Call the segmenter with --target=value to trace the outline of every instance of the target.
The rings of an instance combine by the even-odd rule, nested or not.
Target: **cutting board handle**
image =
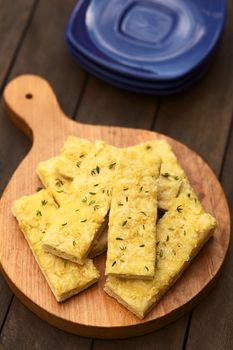
[[[55,123],[60,125],[56,130],[62,130],[63,123],[67,123],[67,119],[61,110],[53,90],[46,80],[38,76],[32,75],[22,75],[9,82],[4,91],[4,100],[6,109],[10,117],[16,125],[30,137],[34,142],[34,144],[40,142],[45,142],[45,139],[50,137],[53,131]]]

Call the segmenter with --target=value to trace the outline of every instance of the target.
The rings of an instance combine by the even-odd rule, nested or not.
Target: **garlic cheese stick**
[[[96,142],[95,146],[83,162],[82,169],[76,176],[72,184],[72,199],[60,206],[52,223],[45,235],[43,241],[43,248],[48,252],[80,264],[83,264],[87,256],[91,250],[95,239],[100,236],[106,226],[107,216],[110,206],[112,190],[112,179],[114,175],[117,153],[115,148],[102,142]]]
[[[209,214],[205,213],[197,199],[190,194],[188,187],[176,198],[168,211],[159,221],[157,225],[157,259],[155,273],[153,280],[134,280],[118,278],[119,277],[108,276],[105,286],[105,291],[137,316],[142,319],[171,287],[183,272],[193,258],[211,236],[216,226],[216,220]]]
[[[161,158],[161,168],[160,175],[158,181],[158,207],[164,210],[168,210],[172,203],[174,198],[176,198],[178,194],[183,180],[186,176],[183,170],[179,164],[176,157],[167,141],[163,139],[156,140],[151,140],[144,144],[141,144],[131,147],[141,152],[145,150],[149,153]]]
[[[72,183],[73,179],[81,170],[82,165],[87,155],[91,150],[93,146],[88,140],[78,138],[74,136],[69,136],[66,141],[62,149],[60,155],[41,162],[37,166],[37,174],[45,187],[51,189],[54,197],[59,206],[63,205],[68,200],[73,196],[73,190]],[[95,239],[92,250],[90,252],[89,256],[92,258],[101,254],[107,249],[107,233],[106,228],[101,235]]]
[[[72,193],[72,188],[71,184],[75,175],[80,172],[80,168],[84,160],[87,155],[91,150],[94,145],[87,140],[77,138],[73,136],[69,136],[66,141],[59,155],[38,163],[36,171],[38,176],[45,187],[51,189],[54,197],[59,205],[63,204]]]
[[[106,274],[117,276],[124,278],[140,278],[144,279],[153,278],[155,267],[156,217],[157,219],[157,179],[159,175],[160,165],[160,159],[147,151],[139,151],[131,149],[123,150],[122,151],[117,161],[109,218],[108,245],[106,268]]]
[[[100,276],[91,259],[86,260],[83,266],[78,265],[45,252],[42,248],[41,240],[52,221],[58,209],[50,190],[41,190],[35,194],[23,197],[20,199],[15,201],[12,208],[12,212],[19,224],[19,226],[25,237],[39,266],[51,289],[57,301],[62,301],[80,292],[97,281]]]

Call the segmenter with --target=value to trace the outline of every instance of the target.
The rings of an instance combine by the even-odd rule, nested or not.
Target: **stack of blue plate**
[[[180,92],[189,87],[203,75],[207,70],[216,47],[219,41],[224,26],[226,10],[226,0],[94,0],[79,0],[69,19],[65,36],[70,51],[75,60],[86,70],[100,78],[119,87],[142,93],[166,95]]]

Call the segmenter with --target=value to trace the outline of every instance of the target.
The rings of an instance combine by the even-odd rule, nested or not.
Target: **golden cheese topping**
[[[157,259],[155,273],[153,280],[134,280],[118,278],[119,277],[108,276],[105,286],[105,291],[111,296],[115,298],[128,309],[140,318],[143,318],[148,311],[156,304],[177,279],[211,235],[216,226],[216,221],[210,214],[204,213],[199,203],[193,198],[189,198],[186,193],[182,193],[179,197],[175,199],[169,210],[159,221],[157,225]]]
[[[69,136],[61,150],[60,156],[59,157],[59,161],[56,166],[57,171],[63,176],[68,178],[72,180],[79,172],[80,167],[82,163],[86,157],[91,151],[94,146],[92,143],[85,139],[74,137],[76,136]]]
[[[170,145],[163,139],[149,141],[145,144],[141,144],[132,147],[140,151],[147,150],[148,152],[160,157],[162,162],[160,176],[158,182],[158,207],[164,210],[168,210],[172,203],[173,199],[177,197],[183,180],[186,176],[183,170],[179,164],[175,155],[172,150]]]
[[[92,146],[89,141],[70,136],[67,140],[61,151],[64,157],[59,156],[38,164],[37,172],[44,186],[53,189],[53,193],[56,200],[60,205],[65,201],[72,191],[71,184],[72,178],[79,173],[86,155],[90,152]],[[158,181],[158,207],[162,209],[167,210],[171,204],[172,200],[176,197],[181,187],[182,180],[185,176],[183,171],[178,163],[176,158],[169,145],[166,141],[161,139],[162,140],[154,140],[146,143],[131,147],[128,149],[137,149],[141,152],[148,152],[148,154],[154,154],[156,158],[158,155],[162,160],[161,174]],[[102,253],[107,247],[107,235],[106,233],[97,238],[93,245],[94,252],[90,252],[90,256],[95,256]]]
[[[89,141],[72,136],[69,136],[64,145],[59,156],[51,158],[38,164],[37,169],[37,173],[41,181],[46,188],[50,188],[56,201],[59,205],[64,204],[72,195],[72,184],[73,178],[77,175],[80,170],[80,168],[87,155],[91,150],[93,146]],[[90,253],[90,257],[94,257],[103,253],[107,248],[107,233],[106,231],[99,237],[97,237],[93,244],[93,247]]]
[[[58,301],[62,301],[80,292],[97,281],[100,276],[91,259],[86,260],[83,266],[78,265],[45,252],[42,248],[41,242],[57,211],[57,206],[50,190],[41,190],[35,194],[23,197],[13,203],[12,212],[19,224],[19,226],[24,235],[41,270],[57,300]]]
[[[76,174],[80,171],[80,167],[82,163],[87,155],[91,150],[94,145],[87,140],[78,138],[73,136],[69,136],[66,141],[63,147],[59,156],[51,158],[45,161],[38,163],[36,171],[41,181],[46,188],[52,189],[54,197],[59,205],[60,205],[66,201],[72,193],[72,189],[71,185],[72,181]]]
[[[105,274],[128,278],[153,278],[155,267],[155,251],[156,229],[157,207],[157,179],[159,175],[160,165],[160,159],[145,151],[138,152],[138,150],[129,149],[122,151],[117,161],[116,172],[114,183],[109,219],[108,244],[106,267]]]
[[[89,253],[92,247],[94,241],[102,232],[105,228],[106,224],[107,216],[110,206],[112,187],[112,179],[114,175],[116,162],[116,148],[108,145],[102,142],[97,142],[93,150],[89,154],[84,161],[80,172],[75,178],[73,182],[73,199],[65,203],[59,208],[53,221],[46,233],[43,240],[43,248],[47,251],[80,264],[82,264]]]
[[[59,173],[57,169],[57,165],[59,161],[59,156],[43,161],[39,163],[38,163],[36,171],[39,178],[44,186],[45,187],[51,189],[51,190],[56,201],[59,205],[60,205],[66,201],[71,191],[72,191],[71,186],[72,181],[69,179],[64,177]]]

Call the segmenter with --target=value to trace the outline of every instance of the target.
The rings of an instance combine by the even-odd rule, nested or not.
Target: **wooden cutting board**
[[[7,111],[14,123],[32,139],[32,148],[16,170],[3,194],[0,205],[0,256],[1,270],[12,290],[22,302],[39,316],[53,325],[66,331],[89,337],[106,338],[121,338],[144,334],[161,327],[173,321],[189,310],[210,290],[217,278],[228,248],[230,235],[230,218],[228,206],[221,186],[210,168],[200,157],[184,145],[168,137],[157,133],[144,130],[115,127],[97,126],[81,124],[66,117],[60,108],[53,91],[49,84],[41,78],[36,76],[25,75],[17,78],[8,84],[4,92],[4,98]],[[116,146],[124,147],[157,138],[164,138],[169,142],[186,172],[206,211],[215,216],[219,223],[214,235],[175,284],[144,320],[140,320],[103,292],[104,276],[105,254],[93,260],[101,272],[101,280],[95,285],[80,294],[61,304],[57,303],[34,259],[31,252],[10,211],[11,205],[14,200],[24,195],[34,193],[40,184],[35,172],[37,163],[57,154],[69,134],[92,140],[101,139]]]

